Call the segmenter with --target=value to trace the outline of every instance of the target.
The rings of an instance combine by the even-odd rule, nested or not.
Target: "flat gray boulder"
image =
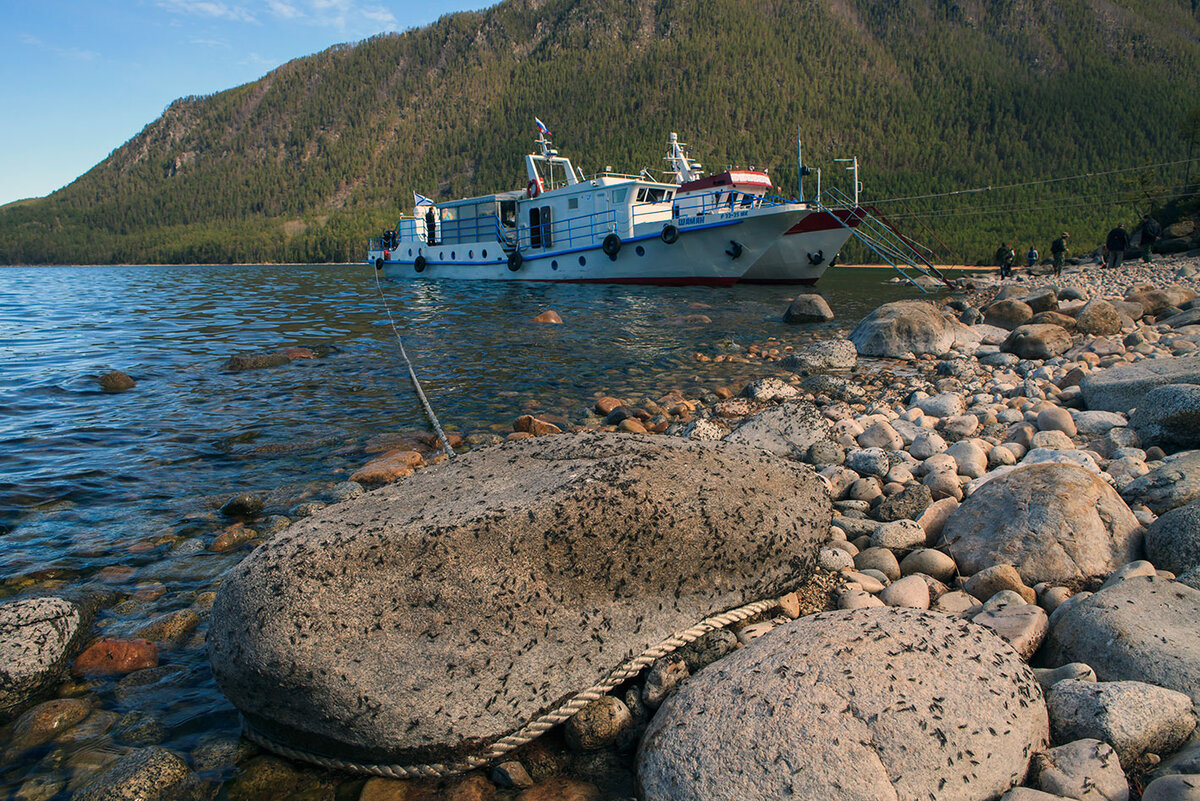
[[[827,302],[821,295],[814,293],[799,294],[790,304],[783,316],[783,321],[790,324],[820,323],[829,321],[834,319],[834,314]]]
[[[1200,592],[1181,583],[1154,576],[1135,576],[1112,584],[1059,610],[1042,651],[1042,658],[1046,665],[1059,665],[1077,661],[1088,663],[1102,681],[1134,680],[1153,684],[1187,694],[1195,701],[1200,701],[1200,630],[1195,622],[1200,619]]]
[[[1175,454],[1160,466],[1124,486],[1121,491],[1122,497],[1130,504],[1143,504],[1156,514],[1161,515],[1175,508],[1200,498],[1200,450]]]
[[[795,371],[803,369],[810,370],[851,370],[857,365],[857,350],[853,342],[843,339],[822,340],[797,347],[795,351],[782,359],[779,364],[783,369]]]
[[[1143,398],[1151,389],[1169,384],[1200,383],[1200,357],[1163,357],[1143,360],[1136,363],[1093,372],[1086,375],[1080,385],[1088,409],[1127,413],[1140,405]]]
[[[1093,682],[1070,679],[1056,683],[1046,693],[1053,742],[1062,743],[1085,738],[1098,739],[1112,745],[1123,765],[1131,765],[1145,753],[1170,754],[1177,750],[1187,739],[1197,724],[1192,699],[1186,694],[1138,681]]]
[[[63,678],[71,659],[81,650],[91,622],[91,616],[73,602],[54,597],[41,597],[0,604],[0,722],[13,717],[48,693]]]
[[[419,471],[407,480],[324,509],[272,538],[229,572],[215,601],[208,640],[210,661],[218,684],[252,728],[286,747],[360,762],[419,764],[451,761],[476,753],[604,678],[631,658],[712,614],[787,592],[807,577],[832,518],[826,486],[809,468],[745,446],[636,435],[580,434],[527,439],[469,453]]]
[[[1185,573],[1200,564],[1200,501],[1194,501],[1164,513],[1148,527],[1145,536],[1146,557],[1157,567],[1179,575]]]
[[[1033,754],[1047,745],[1048,721],[1041,690],[1030,670],[1007,644],[984,629],[954,617],[912,609],[887,607],[823,613],[790,622],[697,673],[656,712],[640,744],[636,768],[645,801],[708,801],[712,799],[808,799],[830,801],[936,798],[945,801],[992,799],[1023,779]]]
[[[813,404],[805,401],[785,401],[751,417],[723,439],[728,442],[745,445],[796,460],[802,460],[814,443],[832,439],[829,421]]]
[[[1021,465],[985,483],[967,497],[946,522],[941,537],[963,575],[970,575],[1003,562],[1014,566],[1028,585],[1102,576],[1139,557],[1142,527],[1120,496],[1098,475],[1082,468],[1064,464]]]
[[[861,320],[849,336],[861,356],[904,358],[924,354],[943,354],[955,345],[955,329],[937,307],[925,301],[904,300],[883,304]]]
[[[1013,353],[1023,359],[1049,359],[1059,355],[1070,349],[1072,342],[1070,333],[1060,326],[1047,323],[1030,323],[1021,325],[1014,329],[1001,345],[1001,351]]]
[[[1145,395],[1130,419],[1129,426],[1137,432],[1143,447],[1158,445],[1169,451],[1200,447],[1200,384],[1184,384],[1170,384],[1154,388]]]

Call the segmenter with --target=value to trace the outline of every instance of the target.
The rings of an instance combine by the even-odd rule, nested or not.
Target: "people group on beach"
[[[1133,243],[1133,239],[1123,223],[1119,223],[1107,235],[1103,251],[1103,263],[1107,269],[1119,269],[1127,252]],[[1154,246],[1162,237],[1162,227],[1150,214],[1143,214],[1138,242],[1143,260],[1147,263],[1152,263]],[[1062,274],[1065,259],[1070,250],[1067,244],[1070,235],[1064,231],[1050,243],[1050,253],[1055,277]],[[1000,270],[1001,281],[1012,276],[1016,255],[1011,245],[1006,241],[996,251],[994,259]],[[1026,267],[1031,272],[1041,256],[1032,243],[1026,253]]]

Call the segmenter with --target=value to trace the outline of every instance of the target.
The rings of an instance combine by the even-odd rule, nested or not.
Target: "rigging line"
[[[1128,172],[1148,170],[1168,166],[1174,166],[1200,160],[1200,156],[1179,160],[1099,172],[1092,172],[1071,176],[1047,179],[996,186],[987,186],[947,192],[913,196],[891,198],[869,201],[873,204],[877,204],[947,197],[1038,185],[1112,175]]]
[[[372,266],[375,282],[392,330],[399,344],[400,352],[407,367],[411,382],[429,420],[432,424],[436,433],[447,456],[452,458],[456,455],[451,446],[417,378],[413,367],[404,347],[402,340],[395,323],[388,303],[379,280],[379,270]]]
[[[920,212],[912,210],[895,213],[890,216],[896,219],[908,219],[921,217],[930,218],[975,215],[980,216],[1014,212],[1093,205],[1119,205],[1146,200],[1160,200],[1177,196],[1200,184],[1183,184],[1166,188],[1162,192],[1147,194],[1131,190],[1122,195],[1115,196],[1109,192],[1100,192],[1072,195],[1058,200],[1051,198],[1031,201],[991,205],[979,205],[956,209],[943,209]],[[1106,198],[1106,200],[1084,200],[1088,198]]]

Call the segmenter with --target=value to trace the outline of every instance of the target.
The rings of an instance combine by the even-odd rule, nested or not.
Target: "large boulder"
[[[1062,354],[1070,349],[1072,342],[1070,333],[1060,326],[1049,324],[1025,324],[1014,329],[1001,345],[1001,351],[1013,353],[1023,359],[1049,359]]]
[[[1146,557],[1157,567],[1177,574],[1183,574],[1200,564],[1200,499],[1173,509],[1162,515],[1147,528],[1145,535]]]
[[[1178,749],[1195,728],[1196,719],[1191,698],[1180,692],[1137,681],[1098,682],[1069,679],[1055,683],[1046,694],[1053,741],[1062,743],[1085,738],[1099,739],[1112,746],[1123,764],[1132,766],[1144,753],[1169,754]]]
[[[1187,694],[1196,702],[1200,702],[1200,630],[1195,623],[1200,617],[1200,592],[1181,583],[1151,575],[1130,577],[1108,585],[1088,597],[1069,602],[1056,612],[1056,618],[1043,648],[1041,657],[1045,664],[1055,666],[1077,661],[1088,663],[1102,681],[1132,680],[1153,684]]]
[[[825,484],[808,468],[744,446],[633,435],[580,434],[520,440],[458,456],[395,484],[322,510],[274,537],[229,572],[215,601],[208,640],[214,677],[252,729],[282,746],[358,762],[417,763],[452,761],[476,753],[605,678],[628,660],[712,614],[788,592],[807,577],[832,516]]]
[[[716,798],[833,801],[936,798],[945,801],[993,798],[1024,779],[1032,754],[1047,745],[1048,721],[1041,691],[1031,671],[1008,645],[987,630],[954,617],[911,609],[884,607],[825,613],[794,620],[698,673],[659,709],[642,739],[637,759],[638,778],[646,801],[705,801]]]
[[[803,401],[786,401],[751,417],[735,430],[725,437],[725,441],[746,445],[797,460],[802,460],[812,445],[817,442],[831,439],[831,428],[828,420],[813,404]]]
[[[964,501],[943,527],[942,538],[963,575],[970,575],[998,563],[1013,564],[1027,584],[1104,576],[1138,557],[1142,527],[1119,495],[1096,474],[1073,465],[1051,463],[1020,466],[983,484]]]
[[[859,355],[900,358],[924,354],[941,354],[950,350],[955,344],[954,328],[937,307],[925,301],[905,300],[884,304],[862,319],[852,332],[849,339],[855,344]]]
[[[1120,333],[1122,329],[1122,322],[1119,312],[1113,304],[1101,298],[1094,298],[1077,311],[1075,323],[1076,330],[1084,334],[1103,335],[1114,335]]]
[[[1156,314],[1169,307],[1178,307],[1182,304],[1196,297],[1196,292],[1177,286],[1164,288],[1146,288],[1127,294],[1126,300],[1140,303],[1144,310],[1145,314]]]
[[[1134,408],[1140,406],[1143,398],[1149,391],[1157,387],[1170,384],[1200,384],[1200,356],[1186,357],[1163,357],[1143,360],[1136,363],[1088,373],[1082,380],[1080,386],[1088,408],[1114,412],[1128,413]]]
[[[48,693],[65,675],[72,660],[82,648],[91,622],[91,615],[84,609],[70,601],[54,597],[39,597],[0,604],[0,721],[16,715]]]
[[[1200,498],[1200,450],[1176,454],[1156,468],[1129,483],[1122,488],[1121,495],[1129,504],[1142,504],[1159,515]]]
[[[1158,445],[1170,451],[1179,449],[1200,447],[1200,384],[1170,384],[1154,388],[1145,395],[1130,419],[1129,425],[1137,432],[1143,447]]]

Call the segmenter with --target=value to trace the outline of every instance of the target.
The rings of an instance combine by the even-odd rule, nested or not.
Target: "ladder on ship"
[[[908,272],[914,272],[940,282],[948,287],[954,287],[940,270],[931,263],[932,250],[900,232],[890,220],[875,207],[860,207],[849,197],[835,188],[827,188],[824,192],[845,209],[839,208],[841,215],[818,201],[817,205],[832,216],[859,241],[879,258],[895,269],[900,276],[923,293],[931,291]]]

